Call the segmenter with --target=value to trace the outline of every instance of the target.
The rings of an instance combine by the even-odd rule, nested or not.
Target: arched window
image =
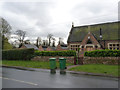
[[[88,38],[87,44],[92,44],[92,41],[89,39]]]

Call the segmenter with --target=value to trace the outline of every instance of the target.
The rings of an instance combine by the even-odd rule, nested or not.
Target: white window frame
[[[112,44],[119,44],[120,45],[120,43],[116,42],[117,43],[108,43],[108,48],[109,50],[111,46],[110,45],[110,44],[114,45]],[[119,48],[120,46],[117,46],[116,45],[115,49]],[[112,46],[112,50],[115,50],[113,48],[115,47]]]

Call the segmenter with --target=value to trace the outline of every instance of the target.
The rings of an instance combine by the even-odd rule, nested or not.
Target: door
[[[88,51],[92,51],[93,50],[93,46],[86,46],[86,50]]]

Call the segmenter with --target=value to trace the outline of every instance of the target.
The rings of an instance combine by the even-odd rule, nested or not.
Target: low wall
[[[56,58],[56,62],[57,60],[58,62],[60,57],[58,56],[54,57],[50,56],[37,56],[33,58],[30,60],[37,61],[49,61],[49,58]],[[66,62],[69,63],[75,64],[74,63],[74,57],[73,56],[71,57],[63,57],[66,58]]]
[[[116,65],[120,62],[118,62],[120,59],[120,57],[84,57],[83,62],[83,64],[103,64]]]

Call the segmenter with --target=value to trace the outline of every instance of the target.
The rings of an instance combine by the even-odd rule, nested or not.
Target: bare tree
[[[19,47],[24,43],[25,35],[26,37],[26,32],[22,30],[18,30],[14,33],[18,36],[16,37],[15,37],[19,42],[19,44],[20,42]]]
[[[26,44],[30,44],[30,40],[25,40],[24,43]]]
[[[0,35],[2,39],[1,42],[2,40],[2,48],[3,50],[4,43],[6,38],[9,38],[11,32],[11,28],[12,29],[10,25],[5,19],[1,18],[0,19]]]
[[[48,40],[43,40],[42,43],[43,41],[42,46],[48,46]]]
[[[52,34],[48,34],[47,37],[49,41],[48,47],[49,46],[51,45],[51,41],[53,37],[53,35]]]
[[[36,40],[36,46],[39,47],[39,36]]]
[[[45,40],[46,46],[49,46],[48,40]]]
[[[46,46],[46,41],[44,39],[42,45],[45,46]]]
[[[54,38],[52,38],[53,41],[52,46],[55,47],[55,43],[56,39]]]
[[[11,43],[13,47],[13,48],[17,48],[19,44],[20,43],[16,40]]]
[[[39,36],[36,41],[36,46],[38,47],[42,44],[42,40]]]
[[[5,19],[1,18],[0,19],[0,31],[1,35],[6,37],[10,35],[11,32],[11,28],[12,29],[10,25]]]
[[[63,45],[64,44],[63,39],[64,38],[59,37],[58,45],[59,43],[59,45]]]

